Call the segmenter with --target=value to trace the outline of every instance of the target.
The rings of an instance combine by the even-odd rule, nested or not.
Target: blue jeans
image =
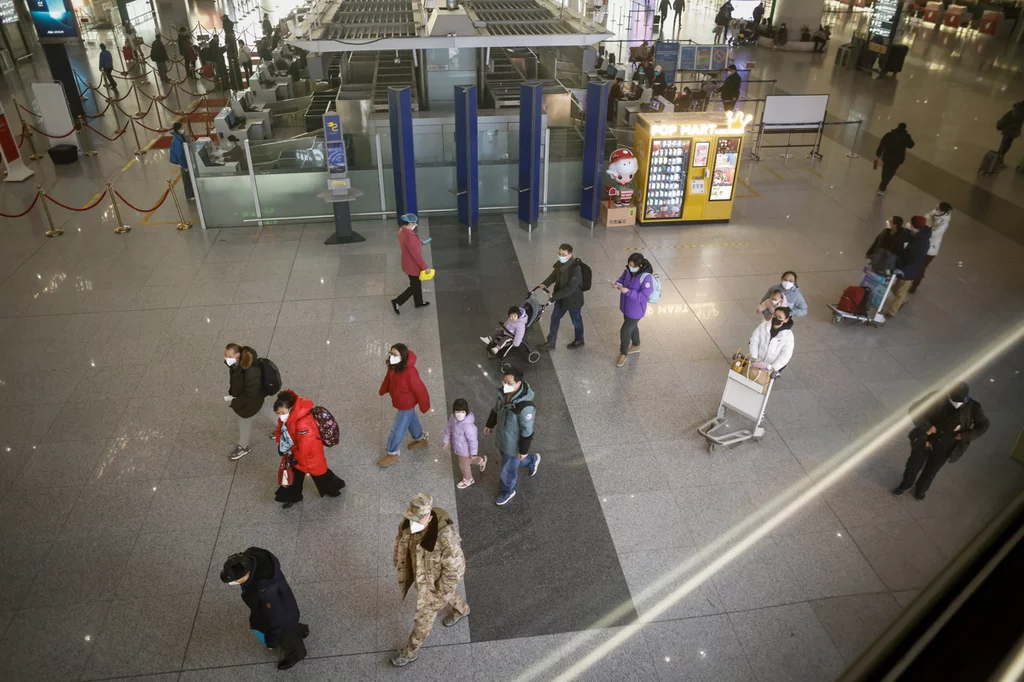
[[[550,345],[554,346],[556,342],[561,319],[567,311],[574,327],[574,343],[583,343],[584,339],[584,328],[582,316],[582,308],[575,310],[567,310],[563,308],[560,301],[556,301],[552,306],[550,328],[547,341]]]
[[[506,495],[515,490],[517,484],[518,474],[518,469],[522,467],[529,467],[533,465],[537,458],[537,454],[531,454],[520,460],[517,454],[513,455],[508,455],[501,453],[503,464],[499,475],[500,485],[500,491],[502,495]]]
[[[423,430],[418,417],[414,408],[407,410],[399,410],[396,415],[395,419],[388,438],[386,447],[388,454],[399,454],[401,447],[407,431],[415,441],[423,437]]]

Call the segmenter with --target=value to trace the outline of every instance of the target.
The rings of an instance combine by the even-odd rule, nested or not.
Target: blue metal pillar
[[[522,83],[520,98],[520,132],[518,206],[518,216],[520,221],[525,223],[531,231],[539,216],[541,185],[541,167],[540,152],[543,132],[541,128],[542,98],[542,84],[538,82]]]
[[[459,222],[471,228],[477,224],[479,217],[479,182],[477,86],[473,85],[468,86],[460,85],[455,87],[456,191]]]
[[[584,137],[584,149],[582,169],[582,189],[580,209],[580,217],[593,223],[598,220],[603,187],[605,152],[605,137],[610,87],[610,81],[588,82],[586,105],[586,119]]]
[[[400,216],[406,213],[417,213],[416,187],[411,104],[411,92],[409,87],[396,88],[388,87],[388,99],[394,179],[396,215]]]

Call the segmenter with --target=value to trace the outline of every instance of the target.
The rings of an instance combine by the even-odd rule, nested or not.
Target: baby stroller
[[[730,41],[733,46],[737,46],[750,45],[756,43],[757,38],[756,27],[752,21],[738,20],[734,20],[733,28],[731,32],[732,36]]]
[[[526,313],[527,320],[525,333],[521,344],[517,347],[512,346],[512,338],[506,339],[504,343],[493,349],[488,349],[488,355],[491,359],[496,357],[501,359],[501,372],[507,371],[511,364],[507,362],[508,355],[516,348],[522,349],[526,353],[527,361],[533,365],[540,360],[540,352],[531,348],[528,341],[529,332],[541,318],[545,310],[550,304],[550,296],[543,300],[538,292],[539,286],[529,291],[526,299],[520,306]]]

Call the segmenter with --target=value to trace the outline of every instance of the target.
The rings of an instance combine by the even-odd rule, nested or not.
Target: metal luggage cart
[[[854,314],[839,309],[837,304],[827,304],[833,314],[832,323],[838,325],[845,319],[854,320],[861,323],[873,322],[880,325],[885,323],[886,319],[882,313],[898,275],[903,273],[897,269],[887,277],[875,272],[869,267],[865,267],[863,277],[860,286],[871,289],[872,302],[868,309],[866,314]],[[879,299],[876,305],[875,299]]]
[[[762,425],[768,400],[779,372],[772,371],[767,388],[730,369],[728,371],[726,384],[716,416],[698,428],[698,432],[705,438],[709,446],[709,452],[714,452],[717,446],[726,446],[752,439],[760,439],[766,432]]]

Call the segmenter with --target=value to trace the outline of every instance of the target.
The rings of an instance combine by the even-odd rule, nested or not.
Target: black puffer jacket
[[[1015,138],[1021,135],[1024,124],[1024,101],[1015,103],[1009,112],[1004,114],[997,123],[997,129],[1007,136]]]
[[[915,143],[905,127],[897,127],[885,134],[880,141],[876,153],[876,157],[880,157],[885,165],[897,165],[902,164],[905,160],[906,154],[906,150],[914,147]]]
[[[554,284],[551,299],[560,303],[562,309],[572,311],[581,309],[584,304],[584,293],[581,289],[582,283],[582,270],[579,259],[575,258],[564,264],[558,261],[554,263],[552,274],[542,282],[547,288]]]
[[[297,630],[300,622],[300,611],[292,591],[281,569],[278,559],[268,550],[252,546],[241,553],[256,560],[248,580],[241,585],[241,597],[250,610],[249,624],[251,629],[264,633],[267,646],[276,648],[279,644],[281,637]]]
[[[253,417],[263,406],[265,398],[262,389],[262,372],[256,351],[250,347],[244,346],[241,350],[241,354],[236,363],[229,368],[229,395],[234,398],[230,406],[239,417],[246,418]]]
[[[979,402],[968,397],[960,408],[955,408],[943,394],[936,393],[912,406],[910,412],[915,428],[910,432],[909,437],[912,443],[917,444],[923,439],[927,440],[935,451],[942,453],[948,452],[950,461],[955,462],[965,453],[971,442],[983,436],[989,428],[990,422]],[[926,434],[932,427],[936,429],[935,434]],[[955,439],[958,434],[961,440]]]

